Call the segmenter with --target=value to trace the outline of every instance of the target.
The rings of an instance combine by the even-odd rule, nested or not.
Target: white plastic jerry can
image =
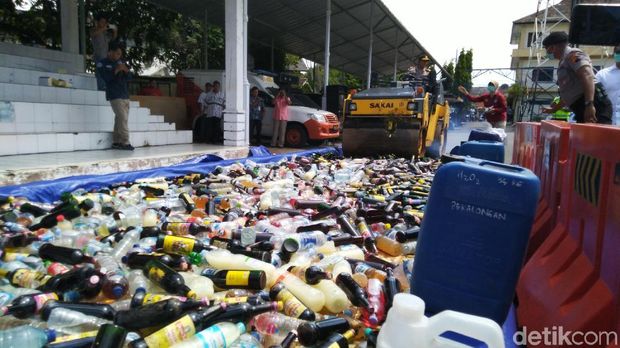
[[[464,346],[451,340],[439,336],[447,331],[451,331],[486,343],[489,348],[504,348],[503,331],[497,323],[490,319],[449,310],[441,312],[430,318],[424,315],[425,304],[422,299],[412,294],[400,293],[394,297],[393,305],[388,314],[386,320],[379,333],[377,341],[377,348],[400,348],[404,347],[413,348],[438,348]]]

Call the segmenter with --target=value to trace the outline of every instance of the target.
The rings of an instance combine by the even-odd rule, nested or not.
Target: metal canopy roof
[[[360,76],[366,76],[368,60],[370,5],[374,2],[372,21],[374,39],[373,48],[372,71],[389,75],[393,73],[395,58],[395,47],[398,47],[398,70],[404,70],[415,62],[420,55],[427,54],[440,69],[442,67],[403,26],[380,0],[332,0],[330,66],[334,68]],[[248,40],[270,46],[273,38],[275,46],[288,52],[324,64],[324,57],[326,0],[248,0]],[[149,0],[151,3],[200,20],[204,20],[206,9],[208,22],[224,27],[224,0]]]

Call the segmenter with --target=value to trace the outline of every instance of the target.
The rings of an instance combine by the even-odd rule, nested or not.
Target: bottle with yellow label
[[[196,252],[199,253],[204,250],[212,250],[213,248],[196,239],[187,237],[168,235],[162,235],[164,234],[158,236],[158,239],[156,243],[156,248],[163,249],[164,252],[169,253],[177,254],[188,255],[192,252]]]
[[[307,284],[299,278],[288,272],[288,271],[279,269],[276,273],[277,277],[275,282],[281,282],[307,307],[316,312],[320,311],[323,307],[325,303],[325,295],[319,290],[314,288]]]
[[[193,298],[197,295],[186,285],[182,276],[174,270],[161,262],[156,260],[152,260],[147,263],[143,271],[146,276],[152,281],[168,292],[174,294]]]
[[[211,268],[205,268],[201,274],[206,277],[212,280],[215,286],[220,289],[243,289],[260,290],[265,288],[266,282],[266,276],[264,271],[258,270],[219,270]]]
[[[145,328],[160,326],[169,323],[180,316],[186,311],[195,309],[205,304],[199,301],[188,299],[185,302],[173,297],[168,299],[144,305],[126,310],[118,311],[114,317],[114,323],[123,327],[129,330],[137,330]]]
[[[191,312],[151,334],[140,340],[132,342],[132,348],[166,348],[180,342],[188,339],[196,334],[196,333],[213,324],[217,316],[224,312],[227,304],[221,304],[205,310]]]
[[[280,283],[277,283],[270,289],[269,294],[270,298],[275,301],[279,301],[283,302],[283,310],[286,315],[292,317],[305,320],[314,321],[316,316],[314,312],[308,308],[294,295],[288,290],[284,284]]]
[[[261,270],[265,272],[266,278],[266,283],[269,287],[273,284],[275,268],[273,265],[253,258],[248,256],[237,254],[232,254],[229,250],[221,249],[203,253],[204,257],[210,266],[217,269],[236,270]]]
[[[344,334],[336,333],[332,334],[323,344],[317,347],[324,348],[349,348],[349,342],[354,338],[355,334],[355,330],[351,329],[343,333]]]
[[[26,268],[19,268],[9,272],[0,268],[0,275],[8,280],[11,285],[18,287],[34,289],[38,288],[46,284],[52,277],[46,274]]]

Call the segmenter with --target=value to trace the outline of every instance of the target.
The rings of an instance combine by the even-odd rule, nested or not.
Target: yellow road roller
[[[434,89],[437,92],[433,94],[426,90],[428,85],[421,81],[397,81],[390,87],[372,88],[348,95],[345,101],[343,131],[343,151],[345,156],[387,156],[391,155],[408,158],[425,156],[432,157],[439,157],[444,150],[446,134],[449,124],[450,108],[444,96],[441,80]]]

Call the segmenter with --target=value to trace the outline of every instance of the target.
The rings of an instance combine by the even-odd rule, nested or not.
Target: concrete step
[[[85,150],[99,150],[110,149],[112,142],[112,132],[91,132],[65,133],[57,132],[59,133],[5,134],[0,136],[0,156],[26,154],[57,152],[65,152]],[[188,144],[192,142],[192,131],[183,131],[170,130],[166,131],[130,131],[130,142],[135,147],[178,144]]]
[[[100,131],[104,132],[111,131],[114,120],[114,115],[110,106],[80,105],[17,102],[13,102],[7,106],[13,110],[13,118],[0,123],[0,134],[68,132],[95,132]],[[160,115],[151,117],[149,108],[135,107],[130,108],[128,123],[131,130],[138,131],[161,130],[174,130],[175,128],[164,122],[164,117]],[[149,124],[166,124],[152,129]]]
[[[33,69],[17,68],[14,66],[0,66],[0,82],[7,83],[12,83],[26,85],[41,85],[41,78],[52,78],[59,79],[70,82],[74,88],[89,90],[95,90],[97,89],[95,76],[93,74],[79,73],[75,74],[51,72]],[[17,58],[12,55],[11,59]],[[20,57],[23,59],[28,59],[24,57]]]

